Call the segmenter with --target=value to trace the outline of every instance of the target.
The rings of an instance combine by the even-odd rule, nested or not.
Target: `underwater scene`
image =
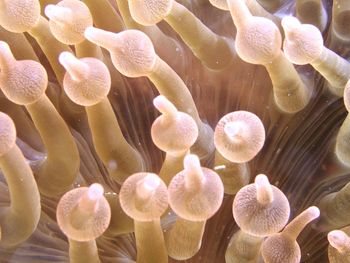
[[[42,0],[0,0],[0,263],[44,263],[48,262],[97,263],[264,263],[350,263],[350,103],[350,0]]]

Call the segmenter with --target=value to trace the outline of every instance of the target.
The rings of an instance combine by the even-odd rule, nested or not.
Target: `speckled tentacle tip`
[[[110,52],[113,64],[119,72],[128,77],[138,77],[147,76],[153,83],[161,95],[163,95],[170,101],[171,101],[178,110],[189,114],[196,122],[199,130],[199,135],[196,142],[191,150],[196,154],[202,158],[206,157],[214,151],[213,136],[213,132],[209,125],[202,122],[200,118],[196,107],[190,92],[185,84],[175,71],[156,54],[152,43],[148,36],[139,30],[127,30],[117,34],[99,29],[91,27],[86,29],[85,33],[85,37],[92,42],[105,48]]]
[[[59,2],[55,5],[47,5],[45,8],[45,14],[49,19],[49,26],[52,33],[59,41],[68,45],[73,45],[81,43],[85,40],[84,36],[84,32],[86,28],[93,25],[93,20],[89,9],[83,2],[75,0],[64,0]]]
[[[228,0],[228,4],[233,21],[237,29],[236,41],[235,42],[236,51],[239,57],[246,62],[254,64],[259,64],[264,66],[268,72],[272,83],[275,101],[279,109],[287,113],[295,113],[305,108],[310,99],[311,93],[304,83],[291,62],[288,61],[281,49],[282,38],[279,29],[271,20],[261,17],[253,16],[246,5],[243,0]]]
[[[25,0],[27,1],[20,0],[16,0],[6,1],[2,0],[0,3],[0,25],[10,32],[21,33],[27,31],[38,24],[40,16],[40,4],[38,0]],[[23,14],[27,14],[24,17]]]
[[[288,221],[290,213],[290,208],[289,203],[285,195],[276,187],[271,185],[266,175],[260,174],[255,177],[255,182],[246,186],[239,190],[234,199],[232,208],[233,210],[233,218],[244,234],[234,235],[231,240],[240,240],[240,242],[230,242],[231,246],[227,247],[225,258],[236,260],[243,260],[246,258],[251,258],[255,262],[254,260],[259,260],[260,243],[264,237],[271,235],[280,231],[285,226]],[[252,241],[254,250],[245,251],[241,249],[251,243]]]
[[[312,25],[306,24],[301,24],[297,18],[291,16],[283,17],[282,24],[286,36],[284,41],[283,48],[285,54],[288,60],[297,65],[311,64],[329,83],[329,87],[332,93],[339,96],[343,96],[345,86],[350,77],[350,63],[345,59],[323,45],[323,38],[319,29]]]
[[[288,224],[281,233],[273,234],[265,239],[262,244],[261,251],[264,262],[269,263],[299,263],[301,258],[301,253],[300,248],[296,240],[298,236],[308,223],[315,219],[319,217],[320,213],[319,209],[314,206],[308,208],[299,215]]]
[[[97,153],[103,162],[109,172],[110,176],[119,183],[123,183],[128,176],[134,173],[143,171],[145,167],[141,156],[126,140],[123,135],[112,107],[107,97],[111,84],[111,78],[107,67],[103,62],[95,58],[83,58],[79,59],[69,52],[64,52],[60,54],[59,61],[67,71],[63,83],[64,89],[70,99],[77,104],[85,107],[87,114],[89,125],[92,133],[93,141]]]
[[[139,30],[147,34],[154,44],[157,54],[171,66],[171,67],[179,69],[180,68],[185,67],[186,60],[183,55],[184,53],[184,48],[178,40],[165,34],[157,25],[144,26],[136,22],[132,17],[128,1],[126,0],[115,0],[117,4],[120,13],[127,29],[132,29]],[[182,75],[184,72],[182,69],[181,71]]]
[[[9,189],[10,198],[11,204],[7,207],[0,208],[0,246],[5,247],[12,247],[18,245],[28,239],[35,230],[39,221],[41,212],[40,196],[38,188],[31,169],[18,146],[16,144],[16,128],[11,118],[0,111],[0,168],[4,176]]]
[[[194,144],[198,136],[198,129],[195,121],[190,115],[178,111],[175,107],[167,98],[162,95],[160,95],[153,100],[154,105],[162,114],[152,123],[151,132],[152,139],[156,146],[163,151],[166,152],[166,156],[159,174],[163,181],[168,185],[175,174],[183,170],[183,159],[189,152],[190,147]]]
[[[168,188],[169,194],[169,203],[171,208],[178,216],[175,223],[169,231],[165,234],[168,253],[170,257],[179,260],[185,260],[191,258],[197,253],[201,246],[206,221],[215,214],[220,207],[222,203],[224,192],[222,181],[218,175],[212,170],[207,168],[201,167],[198,156],[190,154],[185,157],[184,162],[184,170],[175,175],[171,181]]]
[[[115,9],[108,9],[108,7],[104,1],[100,2],[101,6],[97,13],[98,22],[93,21],[93,16],[89,9],[90,7],[92,11],[96,11],[97,6],[91,1],[85,1],[86,3],[76,0],[64,0],[59,2],[55,5],[51,4],[46,5],[45,9],[45,13],[49,20],[49,24],[50,30],[56,39],[67,45],[74,45],[75,49],[75,53],[78,58],[90,57],[94,57],[103,61],[106,65],[111,73],[111,86],[117,89],[123,88],[122,83],[121,75],[113,66],[108,55],[104,55],[101,48],[93,43],[85,39],[84,32],[86,28],[91,26],[94,24],[98,24],[105,28],[110,28],[116,31],[123,30],[118,25],[115,27],[106,23],[110,20],[111,24],[119,16],[115,14],[116,16],[106,11],[106,9],[111,11]],[[112,16],[105,19],[101,18],[99,14],[101,14],[102,10],[106,12],[105,16],[110,15]],[[85,115],[81,114],[80,120],[85,120]],[[86,124],[83,121],[81,125]]]
[[[59,64],[57,58],[58,58],[58,54],[64,51],[70,51],[70,48],[56,40],[49,29],[48,21],[40,15],[40,4],[38,0],[29,0],[25,1],[19,0],[15,0],[11,1],[0,1],[0,25],[4,27],[8,31],[17,33],[28,32],[37,42],[42,49],[49,61],[60,83],[62,81],[64,73],[63,69]],[[23,14],[27,14],[24,17]],[[23,19],[18,19],[20,17]]]
[[[55,38],[50,29],[49,24],[46,18],[40,15],[40,4],[38,0],[14,0],[9,1],[0,1],[0,26],[4,27],[11,32],[25,32],[35,39],[36,43],[38,44],[51,66],[57,79],[58,83],[62,86],[63,78],[65,71],[58,61],[58,57],[60,53],[65,51],[72,52],[71,48],[67,45],[62,43]],[[73,123],[77,118],[81,118],[82,109],[73,104],[63,93],[62,99],[60,103],[61,108],[67,119]],[[24,17],[23,14],[27,14]]]
[[[349,142],[350,134],[350,117],[349,113],[350,109],[350,81],[348,81],[345,87],[344,92],[344,96],[343,98],[345,107],[348,112],[347,116],[343,122],[340,128],[336,138],[335,152],[337,157],[341,162],[342,163],[347,166],[350,166],[350,146],[348,142]]]
[[[173,0],[159,0],[155,1],[145,0],[128,0],[131,15],[135,21],[145,26],[154,25],[163,20],[167,22],[179,35],[182,39],[192,51],[196,57],[198,57],[205,66],[213,70],[221,70],[227,68],[232,62],[235,56],[233,41],[225,37],[220,36],[216,34],[199,20],[199,19],[184,6]]]
[[[76,0],[62,0],[55,5],[51,4],[45,6],[45,14],[49,19],[49,28],[55,38],[66,45],[75,45],[75,50],[78,57],[95,57],[103,60],[103,55],[100,48],[85,39],[84,34],[85,29],[93,25],[93,19],[89,9],[83,2]]]
[[[224,116],[220,119],[215,129],[214,136],[214,143],[216,147],[215,158],[215,164],[214,169],[220,176],[223,182],[226,194],[236,194],[241,188],[249,183],[250,177],[250,172],[248,162],[256,156],[263,147],[265,140],[265,129],[259,117],[252,113],[247,111],[235,111]]]
[[[338,230],[334,230],[328,233],[327,237],[329,242],[328,251],[328,258],[330,263],[350,263],[350,236],[349,238],[350,231],[350,227],[346,227]]]
[[[13,56],[9,46],[4,42],[0,41],[0,66],[1,70],[0,77],[0,83],[1,89],[6,97],[11,101],[19,105],[24,105],[28,111],[42,139],[47,151],[47,157],[43,162],[35,173],[40,192],[45,195],[50,196],[55,196],[63,193],[71,187],[79,171],[80,161],[78,150],[73,137],[68,127],[51,102],[46,95],[45,92],[47,85],[47,74],[44,67],[39,62],[28,60],[17,61]]]
[[[161,263],[168,263],[168,256],[164,240],[163,231],[160,224],[160,217],[165,212],[168,207],[168,192],[165,183],[160,179],[158,175],[151,173],[137,173],[130,176],[122,185],[119,196],[121,207],[127,215],[134,219],[137,256],[137,263],[152,263],[156,262]]]
[[[82,187],[74,189],[64,194],[58,203],[56,215],[58,224],[63,233],[68,237],[69,243],[69,254],[70,262],[75,263],[100,263],[95,239],[103,234],[110,222],[111,212],[109,204],[104,195],[104,190],[102,185],[96,183],[86,187]]]

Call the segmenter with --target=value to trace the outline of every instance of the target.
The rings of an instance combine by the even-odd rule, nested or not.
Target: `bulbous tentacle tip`
[[[290,206],[288,200],[282,191],[269,183],[266,175],[258,175],[255,181],[255,183],[245,186],[239,190],[235,197],[232,208],[234,218],[239,227],[244,231],[251,235],[263,237],[269,235],[279,232],[287,223],[290,215]]]
[[[200,161],[197,155],[191,154],[188,155],[184,157],[184,173],[186,174],[185,181],[185,185],[189,192],[192,189],[202,188],[201,187],[205,181],[205,176],[201,166]]]
[[[178,111],[174,105],[164,96],[162,95],[158,95],[153,101],[154,106],[159,110],[162,114],[170,116],[175,117]]]
[[[153,72],[157,58],[152,41],[146,34],[138,30],[126,30],[119,33],[114,33],[92,27],[88,27],[84,33],[85,37],[90,41],[102,47],[106,48],[110,52],[113,64],[119,72],[128,77],[136,77],[147,76]]]
[[[47,5],[45,9],[45,13],[49,19],[49,24],[50,30],[56,39],[65,44],[70,45],[74,45],[79,44],[85,40],[84,35],[84,30],[88,27],[93,25],[93,21],[92,16],[89,9],[86,4],[81,1],[75,0],[65,0],[61,1],[55,5]]]
[[[72,190],[63,195],[58,204],[56,215],[58,224],[63,232],[71,239],[82,242],[93,240],[102,234],[108,227],[111,217],[111,210],[108,202],[104,196],[104,190],[101,184],[94,183],[88,187],[81,187]]]
[[[147,222],[159,219],[164,212],[168,206],[168,195],[167,188],[164,182],[160,179],[158,175],[151,173],[136,173],[127,178],[123,184],[120,191],[119,197],[121,206],[125,213],[129,216],[135,220],[140,221]]]
[[[111,83],[111,77],[107,66],[101,61],[95,58],[83,58],[79,59],[69,52],[62,52],[59,57],[59,61],[67,71],[64,78],[63,85],[65,91],[69,98],[75,103],[82,106],[91,106],[96,104],[106,97],[110,91]]]
[[[27,105],[33,103],[42,97],[47,87],[48,77],[45,68],[38,62],[31,60],[22,60],[16,61],[8,44],[4,42],[0,42],[0,65],[2,69],[0,73],[3,76],[0,80],[0,87],[7,98],[13,102],[20,105]]]
[[[29,30],[35,26],[38,22],[40,18],[40,4],[38,0],[29,0],[25,1],[19,0],[13,0],[9,1],[1,1],[0,16],[0,25],[10,32],[18,33],[22,33]]]
[[[88,198],[93,201],[96,201],[103,197],[104,191],[103,186],[99,184],[95,183],[91,185],[88,190],[87,193]]]
[[[184,219],[197,222],[206,220],[213,216],[221,206],[223,200],[224,190],[223,184],[218,174],[212,170],[201,166],[198,156],[193,154],[189,154],[184,159],[184,169],[173,177],[168,187],[169,195],[169,203],[171,207],[177,215]]]
[[[339,230],[334,230],[330,232],[329,232],[327,236],[328,241],[330,242],[333,247],[335,247],[337,243],[338,244],[341,243],[344,239],[346,234],[343,231]]]
[[[147,26],[154,25],[159,22],[168,15],[171,11],[174,1],[175,0],[158,0],[154,1],[146,0],[137,1],[133,0],[128,0],[131,15],[134,20],[138,23],[142,25]]]
[[[57,23],[66,23],[67,20],[71,18],[73,13],[72,13],[71,9],[68,8],[50,4],[46,6],[44,11],[46,16],[51,20],[52,20]]]
[[[160,149],[164,151],[173,155],[178,156],[183,154],[188,151],[195,142],[198,136],[198,127],[196,123],[193,118],[189,115],[185,113],[178,111],[174,105],[165,96],[159,95],[161,96],[156,97],[153,102],[155,106],[162,114],[153,123],[151,129],[151,133],[152,139],[156,146]],[[172,140],[168,140],[171,136]]]
[[[154,193],[156,189],[160,186],[161,181],[159,177],[154,175],[155,174],[148,174],[146,177],[137,183],[136,192],[136,196],[137,194],[139,198],[144,199],[150,198]]]
[[[84,34],[85,38],[91,42],[96,44],[109,50],[110,49],[116,44],[112,42],[116,41],[115,40],[115,34],[112,33],[98,28],[92,27],[94,26],[90,26],[85,29]]]
[[[200,161],[198,157],[199,156],[192,154],[188,154],[190,155],[185,156],[184,161],[184,167],[187,172],[191,172],[200,171],[202,174]]]
[[[236,111],[226,115],[220,119],[215,129],[214,136],[214,142],[217,149],[223,157],[232,162],[241,163],[247,162],[256,156],[263,146],[265,141],[265,128],[258,116],[250,112],[244,111]]]
[[[297,238],[306,226],[308,224],[320,216],[320,212],[319,208],[315,206],[311,206],[305,210],[292,220],[285,228],[282,232],[283,234],[293,240],[296,240]]]
[[[283,49],[286,56],[288,60],[294,64],[301,65],[311,63],[315,60],[321,55],[323,48],[323,38],[321,33],[319,29],[313,25],[307,24],[301,24],[297,18],[291,16],[287,16],[282,19],[282,26],[284,30],[286,36],[283,44]]]
[[[267,176],[263,174],[258,174],[255,179],[255,183],[257,194],[257,201],[262,204],[265,205],[270,203],[274,200],[272,188]]]
[[[295,17],[291,16],[287,16],[282,19],[281,24],[286,34],[287,37],[288,35],[288,34],[299,28],[301,25],[300,21]]]
[[[15,146],[16,140],[16,130],[15,125],[11,118],[7,115],[4,113],[0,112],[0,157],[5,154],[11,149]]]
[[[81,61],[72,54],[73,53],[67,52],[62,52],[59,56],[59,61],[62,66],[66,69],[67,73],[71,76],[73,80],[77,81],[81,81],[87,77],[89,69],[88,65]]]
[[[320,209],[318,207],[314,206],[310,207],[307,210],[310,215],[311,219],[312,218],[311,220],[313,220],[319,217],[320,215]]]
[[[13,55],[9,45],[4,41],[0,41],[0,64],[1,68],[5,69],[7,68],[16,60]]]

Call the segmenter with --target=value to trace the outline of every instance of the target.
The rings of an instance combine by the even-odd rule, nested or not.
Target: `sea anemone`
[[[247,262],[329,262],[342,262],[349,252],[350,198],[350,143],[349,114],[350,65],[348,61],[350,46],[350,0],[61,0],[0,0],[0,262],[90,262],[115,263],[212,262],[216,263]]]

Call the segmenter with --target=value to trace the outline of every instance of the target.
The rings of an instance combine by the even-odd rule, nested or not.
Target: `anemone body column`
[[[138,77],[147,76],[154,84],[160,94],[165,96],[168,100],[172,102],[178,110],[189,114],[196,122],[198,127],[199,133],[197,140],[191,150],[200,157],[204,158],[211,154],[214,150],[213,137],[213,132],[210,126],[202,122],[200,118],[192,96],[186,85],[173,69],[156,54],[152,43],[148,36],[142,32],[137,30],[127,30],[116,34],[92,27],[85,30],[85,37],[92,42],[105,48],[110,52],[113,64],[119,72],[128,77]]]
[[[160,95],[154,99],[153,103],[158,110],[163,114],[152,123],[151,132],[152,139],[158,148],[166,152],[166,156],[159,174],[159,175],[168,186],[173,176],[182,170],[184,157],[188,154],[190,148],[196,140],[198,135],[198,129],[196,124],[192,117],[185,113],[177,111],[174,105],[168,100],[164,96]]]
[[[26,60],[18,61],[14,58],[8,45],[4,42],[0,42],[0,64],[1,70],[0,80],[1,88],[7,98],[18,105],[25,105],[35,125],[38,130],[47,151],[47,157],[43,162],[35,173],[40,192],[48,196],[54,196],[64,192],[71,187],[79,171],[80,161],[78,150],[73,137],[70,132],[68,127],[51,102],[46,95],[45,92],[47,85],[47,74],[44,67],[36,61]]]
[[[27,163],[22,153],[16,144],[16,130],[13,122],[10,117],[5,114],[0,112],[0,168],[3,173],[9,189],[11,203],[9,207],[4,207],[0,209],[0,246],[7,247],[15,246],[29,238],[36,228],[39,221],[41,212],[40,197],[39,191],[31,169]]]
[[[295,17],[283,17],[282,24],[286,36],[284,41],[283,48],[285,54],[288,60],[297,65],[311,64],[329,83],[330,90],[336,95],[343,96],[345,86],[350,77],[350,63],[346,60],[334,52],[323,45],[323,38],[319,29],[312,25],[306,24],[301,24]]]
[[[137,173],[130,176],[122,185],[119,196],[121,206],[125,213],[134,219],[137,256],[137,263],[168,263],[168,257],[165,245],[163,233],[160,223],[160,217],[166,210],[168,206],[168,194],[166,185],[156,174],[148,173]]]
[[[125,140],[111,105],[107,97],[111,84],[111,78],[108,69],[103,62],[94,58],[87,58],[77,59],[72,53],[64,52],[60,55],[59,59],[62,64],[67,70],[64,80],[64,88],[68,96],[73,102],[85,107],[88,116],[88,120],[92,135],[94,145],[99,156],[107,168],[112,178],[121,184],[129,175],[138,172],[143,171],[144,167],[143,161],[139,153]]]
[[[237,32],[235,45],[238,56],[248,63],[264,65],[267,70],[272,82],[275,102],[282,111],[289,113],[294,113],[303,109],[308,103],[310,99],[310,92],[303,82],[292,64],[285,57],[281,49],[282,38],[278,28],[271,20],[261,17],[252,16],[248,8],[242,0],[228,0],[228,4],[232,18],[237,29]]]
[[[174,176],[169,185],[169,205],[178,216],[175,223],[172,227],[166,234],[166,243],[169,256],[178,260],[185,260],[191,258],[197,253],[201,246],[206,221],[215,214],[220,207],[222,203],[224,192],[222,181],[218,175],[213,171],[209,169],[201,167],[197,155],[187,155],[184,160],[184,170]]]
[[[56,214],[58,225],[69,240],[69,255],[71,263],[100,263],[100,261],[96,244],[95,239],[103,234],[109,224],[111,216],[111,211],[108,202],[103,195],[104,191],[103,187],[98,184],[93,184],[88,187],[82,187],[71,190],[63,195],[58,204]]]

